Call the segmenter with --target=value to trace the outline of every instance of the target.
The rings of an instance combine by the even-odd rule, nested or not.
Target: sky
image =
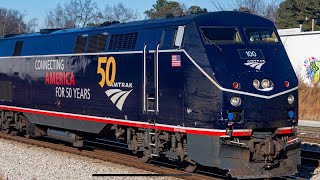
[[[18,10],[22,12],[26,15],[24,20],[29,20],[33,18],[38,18],[38,23],[40,27],[44,25],[44,19],[49,11],[55,8],[58,3],[63,4],[70,0],[0,0],[0,7],[10,9],[14,9]],[[142,13],[148,9],[151,9],[153,4],[155,4],[156,0],[94,0],[102,10],[106,4],[112,5],[117,3],[122,2],[125,6],[138,11],[139,15],[140,15],[140,19],[144,19],[145,17],[144,13]],[[228,5],[227,1],[231,2],[235,0],[173,0],[185,4],[188,6],[196,5],[209,10],[207,11],[217,11],[211,2],[212,1],[217,1],[222,4]],[[267,2],[273,1],[271,0],[264,0]]]

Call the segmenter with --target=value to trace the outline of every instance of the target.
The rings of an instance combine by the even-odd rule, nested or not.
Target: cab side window
[[[87,42],[88,36],[86,33],[85,35],[77,36],[73,51],[73,53],[84,53],[85,51],[86,46]]]
[[[171,48],[173,47],[174,41],[176,34],[177,30],[175,29],[164,29],[163,32],[161,40],[161,48]]]
[[[14,56],[20,56],[21,54],[22,49],[23,45],[23,41],[16,41],[14,50],[13,55]]]
[[[88,47],[87,51],[88,53],[103,52],[105,51],[107,38],[108,38],[108,34],[106,33],[102,33],[104,34],[96,34],[90,35]]]

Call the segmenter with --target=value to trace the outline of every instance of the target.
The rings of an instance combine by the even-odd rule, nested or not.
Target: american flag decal
[[[172,65],[171,63],[172,67],[181,67],[181,55],[172,55]]]

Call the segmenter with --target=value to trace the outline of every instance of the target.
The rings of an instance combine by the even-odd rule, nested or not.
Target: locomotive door
[[[20,104],[20,105],[23,104],[24,105],[28,103],[27,100],[27,91],[25,77],[26,71],[24,67],[24,62],[25,62],[23,58],[14,58],[9,61],[8,62],[7,71],[9,72],[6,74],[10,75],[8,79],[11,83],[12,87],[11,100],[13,103]]]

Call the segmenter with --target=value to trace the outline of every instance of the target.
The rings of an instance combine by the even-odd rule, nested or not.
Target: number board
[[[241,59],[265,59],[265,58],[261,50],[262,49],[238,49],[239,54]]]

